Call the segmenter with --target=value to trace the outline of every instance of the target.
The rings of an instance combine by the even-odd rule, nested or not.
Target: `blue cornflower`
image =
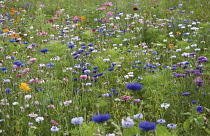
[[[45,53],[49,52],[48,51],[48,49],[41,49],[40,52]]]
[[[13,57],[12,55],[10,59],[15,59],[14,55]]]
[[[204,108],[201,106],[197,106],[196,109],[196,111],[200,113],[201,112],[203,112]]]
[[[185,92],[184,94],[183,92],[183,96],[187,96],[191,94],[189,92]]]
[[[37,92],[42,91],[42,88],[37,88],[36,90]]]
[[[195,104],[198,103],[194,100],[190,102],[193,104]]]
[[[155,51],[151,53],[153,54],[151,55],[157,55],[158,54],[157,51]]]
[[[74,44],[70,44],[69,46],[68,44],[68,48],[72,48],[76,46]]]
[[[114,62],[110,64],[112,65],[112,67],[116,66],[116,63]]]
[[[118,95],[120,93],[118,92],[114,92],[114,94]]]
[[[10,40],[11,43],[14,43],[16,41],[14,40]]]
[[[48,67],[50,68],[54,66],[54,63],[49,63],[45,66]]]
[[[18,61],[14,61],[13,64],[19,66],[23,65],[22,64],[22,63]]]
[[[115,69],[113,68],[108,68],[108,71],[113,71]]]
[[[88,46],[93,46],[93,43],[89,43]]]
[[[139,124],[139,128],[143,130],[144,131],[155,130],[156,128],[156,123],[154,122],[144,121]]]
[[[1,69],[0,67],[0,70],[3,70],[4,71],[8,69],[6,67],[2,67]]]
[[[93,121],[97,123],[102,123],[109,120],[110,119],[110,115],[108,114],[102,114],[100,115],[96,115],[92,117],[91,121]]]
[[[98,74],[97,75],[97,76],[101,76],[105,73],[100,73]]]
[[[98,67],[93,67],[93,69],[98,69]]]
[[[112,92],[116,92],[116,89],[111,89]]]
[[[142,89],[142,84],[138,83],[128,83],[126,87],[128,89],[134,91],[138,91]]]
[[[5,91],[5,93],[8,93],[6,94],[10,93],[11,89],[10,88],[6,88]]]

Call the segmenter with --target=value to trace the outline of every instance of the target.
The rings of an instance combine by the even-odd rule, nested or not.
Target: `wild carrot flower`
[[[19,87],[21,89],[27,93],[28,93],[28,90],[29,92],[31,88],[29,88],[28,84],[24,82],[22,82]]]

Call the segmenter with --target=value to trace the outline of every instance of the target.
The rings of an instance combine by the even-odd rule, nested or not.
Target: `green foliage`
[[[209,21],[209,10],[210,4],[208,0],[175,1],[163,0],[159,1],[145,0],[138,1],[112,0],[113,6],[102,5],[106,0],[62,0],[58,2],[54,0],[37,1],[31,0],[26,1],[20,0],[2,3],[0,42],[0,68],[4,67],[9,68],[5,71],[0,69],[0,101],[0,130],[1,135],[27,135],[31,136],[40,135],[68,135],[79,136],[104,135],[113,133],[116,135],[121,133],[126,136],[141,135],[171,136],[206,135],[210,135],[209,116],[209,91],[210,64],[205,62],[201,65],[196,62],[199,56],[210,58],[209,49],[210,40]],[[138,123],[144,120],[155,122],[161,118],[166,120],[166,124],[158,124],[155,131],[143,132],[138,128]],[[138,113],[142,113],[144,118],[135,120],[135,126],[128,128],[121,128],[121,118],[132,117]],[[105,123],[96,123],[89,120],[97,112],[101,114],[106,113],[111,114],[111,119]],[[143,89],[139,91],[133,91],[126,89],[126,83],[137,82],[143,84]],[[192,69],[198,70],[202,66],[201,75],[190,73],[184,77],[176,77],[176,73],[183,74]],[[19,87],[20,82],[27,82],[32,90],[27,93],[23,92]],[[73,125],[70,120],[75,117],[84,117],[84,122],[79,125]],[[199,75],[205,86],[199,87],[192,81]],[[33,113],[45,119],[39,123],[32,117],[28,115]],[[171,70],[172,65],[187,61],[191,63],[178,66],[176,70]],[[196,113],[195,106],[200,104],[205,110],[201,113]],[[167,123],[177,123],[177,128],[173,130],[166,127]],[[21,61],[25,66],[18,68],[14,68],[14,61]],[[196,52],[197,56],[191,57],[182,56],[183,52],[188,53]],[[78,53],[82,43],[86,44],[85,53]],[[55,63],[52,68],[40,67],[39,64],[46,64]],[[51,132],[51,126],[59,127],[59,132]],[[167,109],[161,107],[162,102],[171,104]],[[75,16],[84,18],[84,20],[72,21]],[[75,43],[75,48],[68,48],[68,43]],[[192,30],[190,26],[195,21],[194,25],[199,30]],[[49,53],[41,53],[40,49],[49,49]],[[27,74],[22,71],[26,68],[31,68]],[[46,31],[47,35],[37,35],[42,31]],[[80,75],[88,75],[87,79],[81,79]],[[130,96],[130,100],[123,100],[123,96]],[[109,19],[110,23],[100,21],[105,18]],[[98,67],[97,72],[93,74],[93,67]],[[30,58],[36,58],[37,62],[30,62]],[[184,92],[190,92],[190,96],[183,96]],[[103,73],[103,76],[92,77],[99,73]],[[11,7],[15,9],[15,14],[11,14]],[[74,59],[73,53],[77,53],[78,59]],[[113,16],[106,15],[109,11],[113,12]],[[158,55],[152,55],[152,51],[157,51]],[[26,99],[25,95],[31,95],[31,99]],[[198,101],[195,105],[191,104],[192,100]],[[84,73],[84,67],[91,73]],[[72,100],[69,106],[64,102]],[[108,10],[98,10],[103,6]],[[12,90],[8,93],[4,90],[8,88]],[[54,120],[58,123],[52,124],[50,120]],[[92,47],[88,46],[88,43],[94,43]],[[81,40],[74,40],[75,35]],[[191,47],[192,44],[197,44],[197,47]],[[103,59],[111,59],[105,63]],[[4,29],[9,29],[9,32],[4,32]],[[14,33],[20,36],[12,37]],[[62,10],[62,14],[55,13]],[[195,51],[198,47],[202,51]],[[176,49],[183,49],[177,53]],[[108,68],[115,68],[109,72]],[[3,81],[10,78],[10,82]],[[116,88],[116,92],[109,91]],[[102,27],[107,30],[100,31]],[[133,10],[135,6],[139,10]],[[16,43],[9,40],[17,40]],[[60,60],[54,60],[56,56]],[[138,60],[142,64],[136,64]],[[76,67],[80,63],[80,69]],[[37,82],[31,82],[34,78]],[[105,94],[111,94],[109,98]],[[22,39],[18,42],[17,37]],[[173,54],[177,57],[172,59]],[[132,71],[134,76],[129,75]],[[169,35],[170,31],[174,35]],[[169,47],[169,43],[174,45]],[[190,45],[190,49],[185,48]],[[115,67],[111,63],[116,63]],[[183,5],[178,7],[179,3]],[[116,26],[116,30],[112,30]],[[14,102],[18,102],[17,106]]]

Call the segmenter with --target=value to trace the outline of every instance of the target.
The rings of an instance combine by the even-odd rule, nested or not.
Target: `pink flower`
[[[98,9],[102,10],[106,10],[106,7],[101,7]]]
[[[53,19],[57,19],[57,15],[56,14],[53,18]]]
[[[117,26],[113,26],[112,29],[112,30],[116,30],[117,28]]]
[[[67,78],[63,78],[63,81],[68,81],[68,79]]]
[[[72,100],[68,100],[70,101],[65,101],[64,104],[65,105],[67,106],[72,103]]]
[[[38,60],[36,58],[32,58],[28,61],[32,62],[36,62]]]
[[[45,67],[45,64],[39,64],[39,67]]]
[[[78,16],[74,16],[73,20],[75,21],[79,20],[79,17]]]
[[[112,7],[113,6],[112,2],[106,2],[105,1],[104,6],[108,6]]]
[[[103,85],[107,85],[111,83],[109,82],[104,82]]]
[[[55,21],[53,20],[48,20],[48,22],[52,23],[53,22]]]
[[[14,54],[18,54],[18,52],[16,51],[14,52],[12,53]]]
[[[39,101],[35,101],[34,104],[39,105],[40,104]]]
[[[37,34],[38,36],[47,35],[48,33],[44,31],[41,31]]]
[[[105,18],[100,21],[104,23],[105,22],[109,23],[110,21],[111,20]]]
[[[62,10],[58,10],[60,11],[56,11],[56,14],[62,14]]]
[[[143,41],[142,46],[145,46],[147,44],[144,42]]]
[[[129,96],[123,96],[121,99],[121,100],[126,101],[126,100],[130,100],[132,98]]]
[[[86,75],[81,75],[80,78],[83,79],[87,79],[88,76]]]
[[[55,106],[53,105],[48,105],[49,108],[53,108],[54,110]]]
[[[46,7],[44,4],[42,4],[40,5],[38,6],[42,8]]]
[[[113,12],[109,11],[107,14],[107,16],[112,16]]]
[[[134,99],[135,102],[140,102],[142,100],[138,99]]]
[[[196,83],[201,80],[201,77],[197,77],[192,81]]]
[[[17,69],[15,68],[21,68],[21,66],[13,65],[13,68]]]
[[[25,68],[22,72],[24,73],[28,73],[30,70],[30,68]]]
[[[23,75],[19,74],[17,74],[16,77],[23,77]]]
[[[30,79],[29,82],[32,83],[36,82],[36,80],[34,79]]]
[[[58,124],[55,120],[51,120],[50,123],[56,125]]]
[[[37,114],[32,113],[27,116],[31,117],[37,117],[39,115]]]

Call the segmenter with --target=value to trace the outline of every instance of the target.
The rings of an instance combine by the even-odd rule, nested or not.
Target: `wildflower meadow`
[[[77,0],[0,0],[0,135],[7,136],[210,136],[210,66],[209,62],[210,54],[210,0],[204,0]]]

